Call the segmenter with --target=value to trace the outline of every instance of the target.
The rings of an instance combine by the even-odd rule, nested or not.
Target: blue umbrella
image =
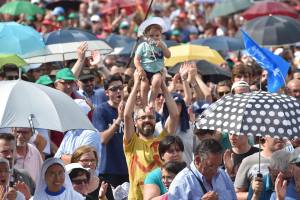
[[[46,45],[46,49],[37,53],[30,55],[30,58],[26,59],[26,63],[41,63],[77,59],[77,49],[82,41],[86,41],[88,46],[86,54],[87,57],[91,55],[91,51],[97,51],[101,54],[107,54],[111,52],[112,48],[103,40],[99,39],[93,34],[89,32],[80,29],[74,28],[68,28],[55,31],[49,33],[44,36],[44,41]]]
[[[209,47],[218,51],[228,52],[229,51],[234,51],[238,50],[245,49],[243,42],[241,39],[224,36],[215,36],[213,37],[212,37],[204,39],[199,39],[189,42],[192,44],[200,45],[205,46],[209,46]]]
[[[26,55],[30,53],[44,48],[45,46],[42,36],[35,30],[31,27],[29,26],[23,25],[13,22],[3,22],[1,23],[0,24],[0,53],[3,54],[16,54],[22,57],[26,57]]]

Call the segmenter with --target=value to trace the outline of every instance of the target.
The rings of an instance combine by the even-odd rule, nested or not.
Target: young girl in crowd
[[[144,107],[147,103],[147,98],[150,82],[151,84],[151,91],[149,99],[149,107],[154,108],[154,102],[158,94],[159,90],[161,86],[162,78],[162,71],[164,67],[164,57],[169,58],[171,54],[165,43],[162,40],[162,33],[164,30],[164,20],[158,17],[154,17],[144,21],[139,28],[139,32],[141,32],[145,39],[137,48],[135,54],[134,63],[138,72],[142,75],[141,92],[142,90],[141,96]]]

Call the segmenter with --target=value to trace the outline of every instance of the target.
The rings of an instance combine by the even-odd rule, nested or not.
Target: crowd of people
[[[82,42],[77,50],[77,60],[59,62],[45,63],[22,70],[21,79],[47,86],[60,91],[71,97],[93,124],[96,130],[70,130],[64,133],[51,130],[20,127],[0,129],[0,199],[17,200],[29,199],[38,200],[62,199],[67,200],[87,199],[146,200],[154,199],[187,200],[201,199],[206,200],[247,200],[300,200],[300,141],[298,137],[285,139],[270,136],[258,137],[254,135],[238,134],[200,129],[199,124],[199,116],[211,104],[227,95],[246,93],[259,90],[267,90],[267,74],[245,51],[233,52],[221,52],[226,61],[219,66],[231,73],[231,79],[218,82],[201,74],[193,61],[182,63],[178,72],[172,76],[164,65],[164,59],[172,56],[164,40],[173,40],[179,43],[185,43],[200,38],[206,38],[218,35],[234,36],[245,21],[239,14],[208,20],[208,16],[214,4],[183,0],[155,0],[149,15],[158,19],[151,21],[151,17],[143,21],[147,8],[146,3],[142,1],[136,5],[133,12],[126,8],[104,10],[107,1],[100,1],[85,0],[80,3],[78,11],[57,6],[54,10],[45,9],[45,15],[37,14],[33,16],[0,14],[0,21],[16,21],[33,27],[43,35],[55,30],[70,27],[85,29],[93,33],[99,38],[104,39],[113,34],[136,38],[140,29],[145,40],[137,48],[131,62],[129,56],[109,55],[101,55],[96,51],[86,58],[87,42]],[[300,100],[300,44],[271,49],[292,65],[286,80],[286,84],[279,92],[292,96]],[[0,81],[19,79],[19,70],[14,64],[6,64],[1,68]],[[32,3],[44,8],[48,2],[41,0],[31,0]],[[296,0],[285,1],[293,6],[300,5]]]

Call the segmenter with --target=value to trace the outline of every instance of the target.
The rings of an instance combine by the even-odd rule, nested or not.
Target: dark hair
[[[244,64],[241,64],[234,66],[232,70],[232,80],[237,76],[241,75],[245,75],[248,74],[250,78],[251,76],[252,78],[252,68],[249,66]]]
[[[145,35],[146,34],[153,28],[161,31],[159,32],[162,32],[162,29],[160,25],[156,24],[151,24],[153,25],[150,25],[147,27],[146,28],[144,31]]]
[[[15,64],[5,64],[5,66],[4,64],[2,68],[4,73],[13,71],[17,71],[18,73],[19,69]]]
[[[223,148],[219,142],[213,139],[205,139],[200,142],[196,148],[195,155],[200,155],[201,158],[205,158],[207,154],[207,153],[218,154],[223,152]]]
[[[177,174],[187,166],[188,165],[184,162],[174,161],[170,161],[166,163],[162,166],[162,169],[164,169],[168,172],[172,173],[176,175]]]
[[[182,105],[182,109],[179,118],[180,116],[179,124],[180,122],[180,130],[184,132],[190,128],[189,118],[188,109],[185,102],[183,98],[180,94],[174,93],[171,94],[175,102],[178,104],[178,103]],[[166,103],[164,103],[163,107],[163,111],[161,121],[163,128],[165,124],[169,115],[169,112]]]
[[[164,139],[160,141],[158,148],[160,158],[162,159],[163,154],[166,153],[171,146],[171,145],[176,144],[177,144],[182,152],[184,151],[184,146],[182,141],[179,136],[169,135],[164,138]]]
[[[194,134],[197,135],[202,135],[200,136],[207,135],[214,135],[215,134],[215,130],[211,130],[201,129],[197,129],[196,125],[194,128]]]
[[[15,140],[15,136],[11,134],[7,133],[0,133],[0,140],[10,141],[14,141]]]
[[[121,81],[123,85],[123,80],[121,76],[117,75],[112,75],[108,77],[104,82],[104,89],[107,90],[112,82],[117,81]]]
[[[73,169],[69,175],[69,176],[71,180],[71,181],[75,178],[84,174],[86,174],[88,181],[90,180],[90,173],[83,169],[79,168],[74,168],[76,169]]]

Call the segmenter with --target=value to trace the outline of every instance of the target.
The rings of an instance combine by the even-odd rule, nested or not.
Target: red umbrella
[[[254,18],[262,16],[275,15],[280,15],[289,16],[293,18],[298,18],[299,15],[295,9],[287,4],[280,2],[272,2],[266,1],[268,2],[264,2],[256,3],[244,12],[243,12],[242,16],[247,20],[250,20]]]
[[[139,0],[110,0],[112,1],[107,1],[107,4],[106,2],[101,10],[101,13],[111,13],[117,10],[118,9],[125,9],[127,14],[130,14],[134,12],[139,7],[140,7],[144,10],[142,11],[146,11],[147,7],[147,1]]]

